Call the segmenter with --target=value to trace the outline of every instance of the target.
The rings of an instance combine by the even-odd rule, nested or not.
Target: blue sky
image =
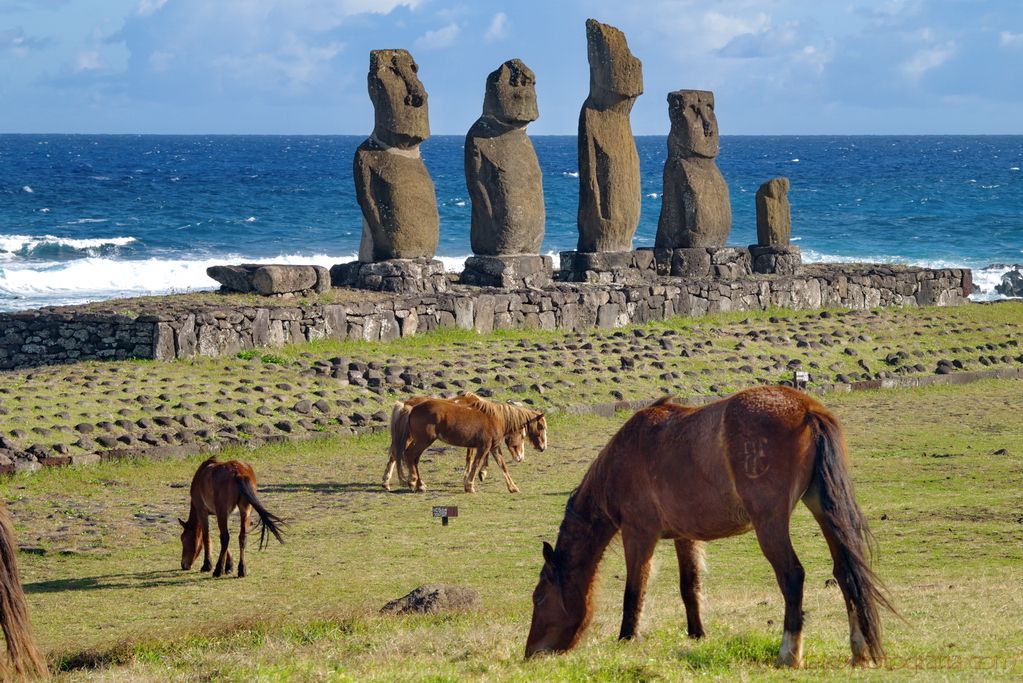
[[[365,134],[373,127],[365,80],[369,49],[403,47],[413,52],[430,97],[431,124],[434,134],[463,134],[480,113],[486,74],[511,57],[521,58],[536,72],[541,118],[529,127],[532,134],[573,134],[588,85],[584,21],[591,16],[621,28],[644,66],[645,92],[632,111],[636,134],[664,134],[668,127],[666,93],[674,89],[714,89],[723,134],[1023,133],[1023,0],[519,0],[512,2],[465,0],[0,0],[0,132],[281,133]]]

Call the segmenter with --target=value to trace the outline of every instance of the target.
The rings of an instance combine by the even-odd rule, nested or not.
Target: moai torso
[[[357,198],[365,219],[359,261],[370,262],[399,258],[433,258],[439,239],[439,218],[434,185],[419,152],[419,144],[429,136],[427,94],[416,74],[418,67],[406,50],[372,50],[368,80],[370,96],[375,108],[375,125],[373,133],[356,151],[353,167]]]
[[[655,245],[664,248],[679,248],[724,246],[731,228],[731,210],[727,185],[715,161],[720,148],[713,93],[707,91],[684,90],[669,93],[668,98],[671,129],[668,140],[668,157],[664,166],[662,204]]]
[[[519,60],[510,60],[488,76],[483,114],[467,133],[464,150],[466,183],[472,204],[471,243],[474,254],[481,255],[534,254],[538,252],[544,236],[545,210],[540,167],[534,148],[525,131],[526,125],[538,117],[534,73]]]
[[[639,221],[641,206],[641,195],[639,159],[629,117],[635,100],[643,91],[641,62],[631,54],[624,36],[618,29],[589,19],[587,23],[588,56],[590,67],[590,92],[580,114],[578,139],[580,192],[577,223],[579,231],[578,252],[630,251],[632,247],[632,238]]]
[[[791,214],[790,205],[787,194],[790,186],[789,179],[785,177],[776,177],[762,184],[755,195],[757,224],[758,246],[779,246],[786,247],[790,245],[791,223]]]

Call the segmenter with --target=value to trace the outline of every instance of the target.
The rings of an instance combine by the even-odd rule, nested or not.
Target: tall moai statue
[[[727,185],[716,163],[720,145],[718,127],[714,109],[714,95],[711,91],[681,90],[667,94],[671,126],[668,142],[668,156],[664,167],[662,204],[655,244],[659,248],[722,247],[727,240],[731,229],[731,209]]]
[[[368,79],[369,94],[375,109],[375,125],[372,135],[359,146],[354,157],[354,175],[357,199],[364,215],[364,228],[359,254],[359,262],[376,262],[389,259],[433,258],[439,241],[439,219],[434,184],[420,154],[419,146],[429,135],[427,94],[417,75],[418,66],[408,51],[401,49],[371,51]]]
[[[535,88],[535,74],[521,61],[513,58],[488,75],[482,115],[467,132],[464,149],[466,185],[472,202],[471,245],[475,255],[502,255],[537,254],[544,237],[545,213],[541,171],[536,153],[526,133],[526,126],[539,117]]]
[[[642,64],[629,50],[624,34],[616,28],[588,18],[586,25],[590,74],[590,91],[580,113],[578,143],[580,189],[578,215],[579,240],[577,248],[578,252],[619,252],[632,250],[632,238],[638,224],[641,208],[641,194],[639,158],[629,119],[635,99],[643,93]]]

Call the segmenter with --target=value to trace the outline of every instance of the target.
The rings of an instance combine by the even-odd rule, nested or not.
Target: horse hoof
[[[516,486],[511,486],[513,487],[509,487],[509,493],[517,493],[521,490]]]
[[[201,566],[200,571],[203,572],[207,572],[211,570],[213,566],[209,563],[205,563]]]
[[[218,578],[222,575],[222,571],[220,569],[216,569],[212,574],[213,578]]]
[[[247,574],[247,572],[244,566],[240,566],[237,574],[238,578],[244,578]]]

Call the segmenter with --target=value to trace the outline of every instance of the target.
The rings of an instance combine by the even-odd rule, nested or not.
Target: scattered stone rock
[[[389,602],[382,607],[380,611],[384,614],[408,614],[412,613],[431,614],[447,612],[460,612],[479,609],[481,605],[479,593],[473,589],[465,587],[449,585],[425,585],[414,590],[401,598]]]

